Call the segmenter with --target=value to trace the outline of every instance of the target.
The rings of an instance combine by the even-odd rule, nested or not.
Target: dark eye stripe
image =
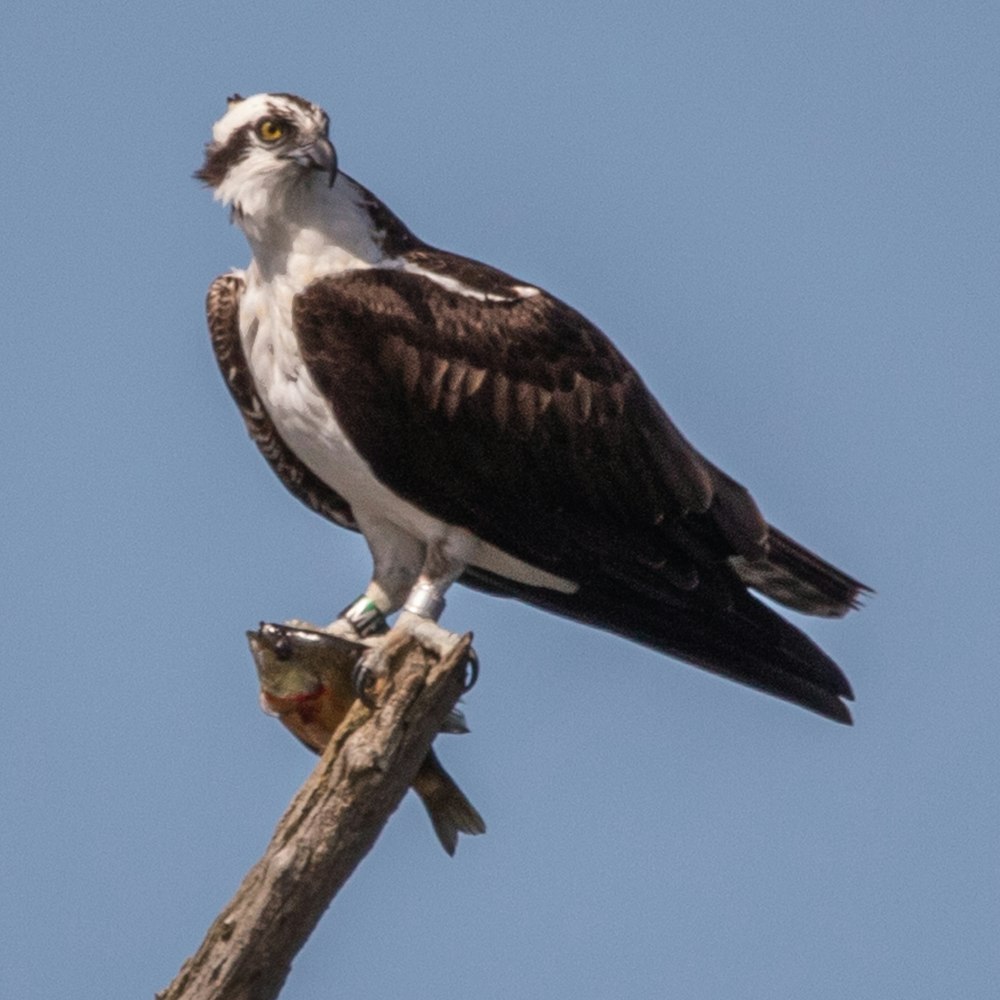
[[[203,165],[193,176],[214,188],[221,183],[232,166],[243,160],[250,150],[252,126],[245,125],[232,134],[224,145],[207,144],[206,149],[206,157]]]

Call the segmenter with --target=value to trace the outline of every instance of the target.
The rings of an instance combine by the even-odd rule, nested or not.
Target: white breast
[[[391,493],[379,484],[369,466],[353,446],[338,422],[330,405],[319,389],[305,366],[292,325],[292,302],[301,285],[286,274],[262,284],[251,266],[240,310],[241,341],[259,395],[283,440],[311,470],[359,511],[370,507],[381,508],[390,502]]]

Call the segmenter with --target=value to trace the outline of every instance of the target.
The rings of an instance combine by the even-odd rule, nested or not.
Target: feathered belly
[[[392,508],[409,506],[381,485],[342,429],[329,402],[321,393],[304,363],[290,320],[290,301],[287,309],[272,298],[248,290],[241,307],[241,338],[257,391],[280,436],[310,470],[350,503],[356,515],[368,512],[391,518]]]

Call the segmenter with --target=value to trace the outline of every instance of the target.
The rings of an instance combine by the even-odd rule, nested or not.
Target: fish
[[[353,678],[355,664],[365,647],[326,632],[293,624],[262,623],[259,628],[246,633],[258,674],[261,706],[266,713],[276,717],[310,750],[321,754],[358,699],[358,693]],[[481,816],[445,769],[434,752],[430,749],[411,785],[425,807],[439,841],[449,856],[454,855],[460,833],[477,835],[485,833],[486,827]],[[442,724],[441,733],[467,733],[468,729],[462,712],[454,708]]]

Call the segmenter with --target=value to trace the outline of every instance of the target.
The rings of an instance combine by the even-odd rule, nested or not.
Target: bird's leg
[[[389,628],[387,618],[401,607],[414,584],[425,560],[424,545],[388,522],[366,520],[363,529],[373,557],[373,574],[365,592],[340,612],[336,620],[324,630],[330,633],[353,641],[366,641],[370,644],[386,634]]]
[[[396,623],[386,636],[360,658],[354,672],[355,688],[363,699],[370,700],[371,692],[378,679],[388,674],[393,658],[399,650],[415,640],[421,647],[440,659],[448,655],[461,640],[461,636],[444,629],[437,622],[445,606],[444,592],[464,570],[466,563],[447,556],[444,545],[429,545],[423,569],[410,590]],[[478,673],[478,662],[473,652],[470,664],[470,688]]]
[[[463,637],[440,626],[434,618],[421,614],[419,598],[423,595],[418,595],[418,600],[412,607],[409,599],[392,630],[413,638],[425,649],[434,653],[441,659],[453,650]],[[478,680],[479,668],[478,656],[474,648],[470,647],[468,653],[467,673],[464,690],[469,692]],[[440,605],[439,615],[445,604],[443,597],[436,595]]]
[[[335,621],[324,630],[331,634],[355,641],[381,635],[388,631],[388,622],[377,600],[369,594],[370,586],[367,591],[342,610]]]
[[[445,607],[444,590],[450,580],[444,586],[422,575],[410,592],[394,627],[414,638],[421,646],[442,659],[451,652],[460,640],[460,636],[445,629],[437,623]]]

